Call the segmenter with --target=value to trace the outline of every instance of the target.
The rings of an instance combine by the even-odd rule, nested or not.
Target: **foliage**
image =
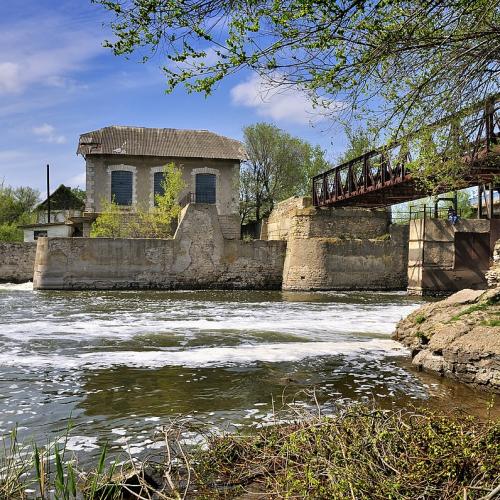
[[[72,187],[74,188],[70,188],[73,195],[74,195],[83,203],[85,203],[86,199],[86,192],[85,190],[78,187]]]
[[[276,203],[294,195],[304,195],[309,193],[311,188],[311,177],[329,167],[324,157],[324,153],[319,146],[313,146],[307,142],[291,135],[273,125],[265,123],[259,123],[244,128],[244,141],[249,160],[242,165],[240,177],[240,212],[242,221],[259,220],[269,215]]]
[[[39,199],[39,192],[29,187],[22,187],[14,188],[6,186],[2,183],[0,186],[0,241],[23,241],[23,231],[16,226],[34,222],[34,216],[32,212]]]
[[[141,461],[130,457],[119,467],[116,457],[106,469],[107,447],[103,447],[96,466],[90,471],[81,470],[75,457],[66,453],[67,437],[42,447],[20,445],[14,432],[4,443],[4,456],[0,455],[0,497],[26,499],[26,489],[36,489],[36,498],[49,499],[53,490],[59,499],[83,498],[87,500],[129,498],[198,498],[202,499],[235,498],[249,486],[257,486],[264,498],[393,499],[414,498],[467,499],[494,498],[490,494],[498,483],[500,421],[482,421],[457,413],[449,414],[416,408],[383,410],[359,404],[350,404],[338,407],[334,415],[327,417],[291,408],[275,415],[277,421],[289,422],[261,428],[248,436],[240,433],[225,435],[204,434],[203,429],[188,422],[170,423],[152,438],[164,445],[164,449],[142,457]],[[194,432],[201,433],[208,447],[186,449],[181,442]]]
[[[401,223],[407,223],[411,212],[411,217],[419,219],[424,217],[424,206],[428,217],[434,215],[434,208],[436,200],[445,200],[438,204],[438,217],[447,217],[447,208],[454,206],[451,200],[454,196],[453,191],[439,195],[426,197],[418,200],[398,205],[392,207],[392,217],[394,221]],[[470,196],[470,189],[457,191],[457,211],[459,216],[464,219],[470,218],[474,218],[476,214],[476,209],[472,206]]]
[[[162,185],[163,193],[155,196],[155,206],[148,210],[138,206],[133,212],[118,205],[113,201],[102,200],[102,212],[93,223],[90,237],[131,238],[166,238],[171,237],[174,222],[179,216],[181,209],[178,200],[181,191],[186,187],[182,177],[182,170],[173,163],[164,166]]]
[[[337,163],[342,164],[359,157],[368,152],[375,149],[377,145],[375,139],[375,134],[366,129],[360,128],[356,129],[346,126],[344,129],[349,142],[347,148],[338,158]]]
[[[166,57],[167,91],[183,84],[188,90],[209,94],[220,81],[240,70],[249,69],[255,71],[271,85],[285,89],[293,86],[312,96],[318,106],[324,106],[335,116],[353,112],[362,116],[384,116],[383,126],[392,126],[396,133],[404,129],[415,129],[498,91],[500,72],[498,33],[500,26],[500,9],[497,0],[446,0],[442,1],[364,0],[356,2],[308,0],[248,0],[207,2],[203,0],[92,0],[114,14],[112,29],[116,39],[105,43],[115,54],[128,56],[138,50],[144,60],[159,54]]]

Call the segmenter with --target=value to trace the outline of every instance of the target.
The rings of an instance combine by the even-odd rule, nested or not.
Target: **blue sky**
[[[162,60],[158,58],[147,65],[115,56],[100,44],[111,35],[104,25],[109,18],[100,6],[92,5],[89,0],[15,0],[3,3],[0,21],[0,177],[8,186],[28,185],[44,190],[45,164],[51,164],[53,189],[60,183],[84,188],[84,160],[75,153],[79,134],[112,124],[197,129],[206,129],[238,139],[242,137],[242,127],[260,121],[270,122],[327,150],[327,157],[333,161],[345,146],[345,139],[338,129],[331,129],[330,123],[314,118],[310,103],[299,93],[261,93],[262,85],[258,77],[250,73],[241,73],[222,82],[211,97],[188,93],[181,87],[172,94],[165,94],[164,76],[160,68]]]

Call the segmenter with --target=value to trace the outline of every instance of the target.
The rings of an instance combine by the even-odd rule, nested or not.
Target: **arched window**
[[[154,197],[154,203],[155,207],[157,205],[156,196],[160,194],[160,196],[164,194],[164,186],[163,188],[164,175],[162,171],[160,172],[155,172],[154,175],[154,189],[153,193]]]
[[[113,170],[111,173],[111,198],[113,202],[119,205],[126,206],[132,205],[133,193],[133,172],[124,170]]]
[[[203,173],[204,174],[196,174],[196,203],[203,203],[216,204],[216,175]]]

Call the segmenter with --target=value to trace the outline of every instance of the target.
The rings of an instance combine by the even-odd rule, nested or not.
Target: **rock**
[[[454,305],[467,304],[475,302],[484,292],[484,290],[463,289],[447,298],[443,302],[444,304],[449,305]]]
[[[444,300],[425,305],[398,323],[393,338],[400,341],[412,350],[412,363],[420,369],[458,380],[486,390],[500,393],[500,328],[497,323],[500,318],[500,286],[487,291],[463,290]]]

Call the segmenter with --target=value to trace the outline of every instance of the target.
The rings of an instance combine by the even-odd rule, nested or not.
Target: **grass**
[[[420,314],[416,316],[414,320],[416,324],[423,324],[421,323],[425,322],[426,318],[424,315]]]
[[[385,499],[429,498],[436,499],[477,499],[485,497],[500,483],[500,422],[488,420],[481,422],[471,417],[438,413],[420,409],[382,410],[359,404],[352,404],[339,409],[334,416],[322,416],[318,408],[315,414],[295,413],[276,414],[276,420],[286,418],[288,422],[261,428],[252,434],[207,435],[208,448],[186,450],[182,444],[182,433],[193,429],[171,424],[163,429],[163,437],[167,446],[160,456],[143,458],[141,465],[131,460],[119,467],[105,468],[107,451],[105,446],[94,470],[80,471],[75,462],[65,460],[65,447],[39,450],[35,447],[27,456],[18,444],[4,451],[15,453],[7,458],[10,466],[0,474],[0,499],[26,499],[26,487],[36,489],[37,498],[75,499],[102,500],[123,498],[162,499],[196,498],[201,499],[234,498],[249,489],[263,492],[266,498]],[[49,451],[55,460],[48,461]]]
[[[488,310],[489,308],[498,304],[500,300],[500,295],[478,303],[470,306],[456,315],[451,318],[451,321],[456,321],[464,316],[468,315],[475,312]],[[498,314],[495,311],[494,314]]]
[[[487,320],[482,322],[481,324],[484,326],[495,327],[500,327],[500,319],[490,319],[492,320]]]

